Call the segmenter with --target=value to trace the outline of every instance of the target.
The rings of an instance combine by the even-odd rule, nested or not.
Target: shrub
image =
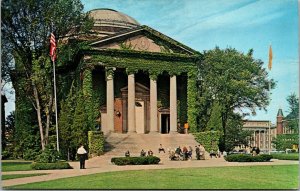
[[[8,159],[12,157],[12,154],[10,152],[6,151],[2,151],[1,156],[2,161],[3,160]]]
[[[154,164],[158,164],[160,162],[160,158],[159,158],[155,156],[149,156],[145,157],[116,157],[111,159],[111,162],[117,165],[143,165]]]
[[[68,164],[70,163],[62,162],[59,162],[55,163],[33,163],[31,164],[31,168],[35,170],[45,170],[60,169],[72,169],[72,167]]]
[[[52,163],[57,162],[59,158],[59,154],[57,150],[53,149],[46,148],[41,154],[36,157],[35,162],[42,163]]]
[[[93,155],[100,156],[104,151],[104,139],[105,141],[104,137],[103,132],[97,131],[89,131],[88,133],[89,147],[89,151],[90,155],[95,156]]]
[[[268,155],[264,154],[255,156],[242,154],[231,154],[233,155],[229,155],[225,157],[225,160],[229,162],[266,162],[270,161],[273,157],[272,155]]]
[[[294,154],[294,153],[292,154],[272,154],[274,159],[285,160],[299,160],[299,154]]]
[[[36,152],[36,151],[32,149],[29,149],[25,151],[23,155],[24,160],[35,160],[36,158],[40,153],[41,152]]]

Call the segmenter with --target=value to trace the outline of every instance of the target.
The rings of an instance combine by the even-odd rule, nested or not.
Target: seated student
[[[172,149],[169,153],[169,159],[172,160],[176,160],[175,151],[173,150]]]
[[[195,146],[196,150],[195,148],[196,154],[196,159],[199,160],[200,160],[200,148],[197,146]]]
[[[191,161],[192,157],[192,154],[193,150],[191,146],[189,146],[189,149],[187,155],[188,153],[188,159],[190,159]]]
[[[200,160],[205,160],[205,147],[204,149],[203,145],[200,144],[199,146],[200,152]]]
[[[146,153],[142,148],[140,156],[142,157],[146,156]]]
[[[159,154],[162,150],[165,154],[165,151],[163,147],[162,148],[162,144],[160,144],[160,146],[158,150],[159,150]]]
[[[125,153],[125,157],[130,157],[130,153],[128,149]]]
[[[187,155],[188,151],[186,147],[184,146],[182,151],[183,153],[183,160],[187,160]]]
[[[175,153],[179,155],[182,155],[182,151],[180,147],[180,145],[177,149],[176,147]]]
[[[150,149],[148,152],[148,156],[153,156],[153,151]]]
[[[212,156],[216,156],[214,157],[217,158],[217,154],[212,150],[210,152],[210,156],[212,159]]]

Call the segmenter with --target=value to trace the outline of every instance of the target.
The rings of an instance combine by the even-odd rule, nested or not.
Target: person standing
[[[83,144],[80,144],[80,146],[77,151],[78,157],[79,155],[80,163],[80,169],[85,169],[85,161],[87,156],[87,152],[84,148]]]
[[[200,160],[200,148],[198,146],[194,146],[196,147],[195,152],[196,150],[196,159],[199,160]]]

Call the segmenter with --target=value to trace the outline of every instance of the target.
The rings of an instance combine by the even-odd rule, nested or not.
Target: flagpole
[[[271,122],[269,119],[269,156],[271,153]],[[269,97],[270,101],[271,103],[271,91],[270,93],[271,89],[271,82],[269,82],[269,93],[270,99]]]
[[[272,62],[273,56],[271,43],[270,42],[269,53],[269,62],[268,66],[269,72],[270,74],[272,67]],[[271,121],[269,118],[269,156],[271,153]],[[268,84],[270,86],[268,87],[269,93],[269,101],[270,99],[269,105],[271,102],[271,78]]]
[[[56,81],[55,66],[55,62],[53,58],[52,62],[53,60],[53,66],[54,82],[54,88],[55,104],[55,111],[56,125],[56,129],[57,145],[57,151],[59,151],[59,143],[58,128],[58,124],[57,109],[57,105],[56,90]]]

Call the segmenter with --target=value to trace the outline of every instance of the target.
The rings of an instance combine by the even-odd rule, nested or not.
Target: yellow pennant
[[[270,44],[269,51],[269,60],[268,69],[271,70],[272,66],[272,61],[273,57],[272,52],[272,48]]]

